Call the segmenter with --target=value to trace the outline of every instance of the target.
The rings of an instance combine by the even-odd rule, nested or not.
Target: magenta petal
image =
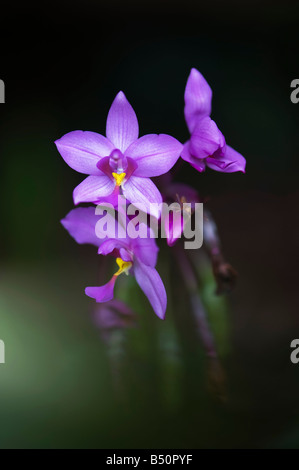
[[[102,286],[98,287],[87,287],[85,290],[85,294],[90,297],[95,299],[97,303],[98,302],[106,302],[112,299],[113,299],[114,293],[114,286],[117,278],[118,277],[114,275],[108,283]]]
[[[97,163],[101,157],[109,156],[114,147],[112,143],[105,137],[97,133],[86,131],[74,131],[69,133],[68,133],[59,139],[55,141],[58,150],[65,162],[73,169],[83,174],[100,175],[103,173],[97,168]]]
[[[97,167],[100,171],[111,179],[112,179],[112,170],[109,164],[110,158],[111,157],[107,156],[98,161],[97,166]],[[116,149],[115,151],[117,151]]]
[[[114,191],[115,185],[113,181],[107,176],[102,174],[98,176],[89,176],[85,179],[75,188],[73,192],[73,196],[74,204],[76,205],[83,202],[91,202],[95,203],[102,198],[108,196]]]
[[[118,198],[122,196],[120,196],[119,187],[116,185],[114,188],[113,192],[105,196],[100,197],[93,203],[104,206],[107,204],[109,204],[111,205],[115,208],[117,208],[118,202]]]
[[[174,215],[172,211],[169,215],[169,223],[164,220],[164,226],[167,243],[169,246],[173,246],[178,239],[181,238],[183,232],[184,226],[184,221],[183,217],[181,213]]]
[[[144,178],[136,177],[134,174],[123,186],[123,193],[126,198],[137,208],[146,212],[153,215],[154,217],[159,218],[161,211],[160,205],[162,202],[162,197],[159,191],[153,182],[148,178]]]
[[[137,117],[132,107],[126,98],[123,92],[119,92],[113,102],[108,114],[106,126],[106,135],[115,146],[115,147],[123,152],[136,140],[138,139],[139,130]]]
[[[138,166],[138,165],[133,159],[129,157],[124,157],[127,159],[127,163],[128,165],[125,171],[126,175],[126,179],[127,181],[136,170]]]
[[[165,314],[167,303],[167,297],[164,285],[156,269],[139,262],[134,263],[134,274],[137,282],[144,293],[147,297],[153,309],[157,316],[161,319],[165,319]]]
[[[197,122],[204,117],[209,116],[211,112],[212,91],[210,87],[207,82],[199,71],[193,68],[188,78],[185,90],[185,96],[184,94],[185,104],[185,110],[184,108],[185,117],[190,133],[192,133]]]
[[[206,117],[199,121],[194,130],[190,139],[190,147],[189,147],[191,154],[198,158],[205,158],[208,156],[212,155],[221,147],[225,145],[223,134],[219,130],[215,122],[209,117]]]
[[[181,155],[182,159],[191,164],[194,168],[200,172],[203,172],[205,169],[205,161],[206,160],[197,158],[192,155],[191,155],[189,147],[190,143],[190,141],[188,141],[184,146],[184,147],[183,151]]]
[[[168,172],[174,165],[180,156],[183,146],[177,139],[165,134],[151,134],[141,137],[136,141],[126,150],[125,155],[133,159],[138,165],[134,173],[135,176],[150,177],[158,176]]]
[[[119,249],[119,253],[122,260],[126,262],[132,262],[132,255],[128,252],[126,248],[122,247]]]
[[[131,242],[132,244],[135,256],[144,264],[153,267],[156,265],[159,248],[157,246],[155,238],[150,238],[150,234],[148,230],[148,238],[137,238]]]
[[[119,243],[127,248],[130,246],[130,240],[126,236],[125,225],[117,220],[117,216],[116,211],[110,209],[105,202],[105,204],[98,204],[96,211],[99,215],[98,218],[98,222],[95,228],[96,234],[101,241],[105,240],[112,243]],[[98,252],[102,254],[107,254],[111,252],[116,247],[113,247],[110,251],[107,247],[107,252],[104,252],[104,246],[101,245],[102,249],[103,250]]]
[[[108,238],[110,239],[104,241],[101,245],[98,251],[98,254],[106,255],[112,253],[114,249],[119,250],[125,250],[128,254],[128,249],[129,251],[130,247],[128,240],[125,239],[123,240],[115,238]],[[125,261],[132,261],[132,256],[128,255],[130,259],[127,259],[121,258]]]
[[[81,208],[81,207],[73,210],[69,212],[65,218],[61,220],[63,226],[75,240],[78,244],[91,244],[96,246],[100,246],[101,240],[95,235],[95,226],[100,217],[95,215],[95,207],[87,207]]]
[[[217,158],[207,158],[206,161],[207,166],[216,171],[221,172],[228,173],[240,171],[245,173],[246,161],[244,157],[238,152],[229,146],[227,145],[225,149],[224,156]]]

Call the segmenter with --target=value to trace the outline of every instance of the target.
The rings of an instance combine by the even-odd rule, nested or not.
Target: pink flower
[[[121,239],[118,235],[118,230],[113,230],[113,233],[105,233],[105,237],[99,239],[96,233],[96,225],[102,216],[95,215],[95,208],[91,207],[82,207],[72,210],[61,222],[62,224],[74,239],[81,244],[85,243],[94,245],[98,247],[98,253],[104,255],[110,254],[115,257],[118,268],[108,283],[99,287],[87,287],[85,290],[86,295],[93,298],[98,302],[106,302],[114,299],[114,287],[118,277],[123,273],[134,275],[137,282],[147,297],[154,311],[159,318],[164,319],[167,303],[167,297],[164,285],[155,267],[157,260],[158,248],[154,238],[130,238],[127,236]],[[148,229],[145,225],[145,229],[149,235]],[[113,222],[118,224],[114,218]]]
[[[211,111],[212,91],[207,82],[199,71],[193,68],[188,78],[185,90],[185,119],[191,135],[190,140],[185,143],[181,157],[199,171],[204,171],[207,166],[217,171],[229,173],[239,171],[245,172],[246,160],[241,154],[226,144],[225,139],[215,123],[210,117]]]
[[[73,193],[74,203],[91,202],[96,204],[103,201],[115,204],[117,197],[120,193],[124,195],[126,199],[138,207],[139,202],[156,217],[160,216],[158,204],[163,201],[160,193],[150,177],[159,176],[169,171],[177,161],[184,146],[171,136],[163,134],[151,134],[138,138],[139,130],[138,121],[134,111],[123,92],[119,92],[113,102],[108,114],[106,126],[106,137],[93,132],[74,131],[67,134],[55,142],[58,150],[65,161],[70,167],[79,172],[90,175],[77,186]],[[151,208],[150,203],[157,203]]]

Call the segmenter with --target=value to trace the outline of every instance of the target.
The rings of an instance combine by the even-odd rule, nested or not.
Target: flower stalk
[[[206,208],[204,211],[204,242],[206,250],[211,260],[213,272],[217,285],[216,294],[219,295],[230,292],[234,288],[237,277],[237,272],[230,264],[226,262],[222,253],[221,245],[218,232],[217,226],[210,212]]]
[[[199,294],[198,286],[198,282],[191,263],[185,251],[179,243],[174,248],[176,259],[182,274],[189,297],[194,321],[197,329],[197,332],[206,355],[208,371],[208,387],[212,393],[222,401],[226,401],[226,380],[224,371],[219,359],[213,334],[210,327],[204,307]]]

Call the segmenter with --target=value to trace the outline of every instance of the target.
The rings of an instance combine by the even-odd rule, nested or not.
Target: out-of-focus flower
[[[135,276],[137,282],[147,297],[154,311],[159,318],[164,319],[167,302],[167,298],[164,285],[155,267],[156,266],[158,249],[154,238],[150,237],[149,228],[143,223],[139,224],[139,229],[147,233],[146,238],[130,238],[127,234],[124,238],[118,236],[118,230],[113,230],[113,234],[106,233],[102,239],[97,237],[95,231],[95,226],[100,217],[95,215],[93,207],[86,208],[78,208],[71,211],[61,222],[62,224],[70,234],[78,243],[85,243],[92,244],[98,247],[98,253],[104,255],[110,254],[116,258],[118,269],[107,284],[99,287],[87,287],[85,290],[86,295],[93,298],[98,302],[106,302],[114,298],[114,286],[117,279],[122,273],[131,274]]]
[[[190,140],[185,143],[181,157],[200,172],[204,171],[206,166],[214,170],[227,173],[239,171],[245,172],[246,160],[241,154],[226,144],[225,139],[215,123],[210,117],[211,111],[212,91],[207,82],[199,71],[193,68],[189,76],[185,90],[185,119],[191,135]]]
[[[129,328],[136,327],[137,324],[136,315],[130,307],[120,300],[114,299],[106,303],[97,305],[94,312],[94,319],[96,324],[102,332],[108,331],[116,329],[124,329]]]
[[[67,134],[55,142],[58,150],[65,161],[70,167],[79,172],[90,175],[77,186],[73,193],[73,198],[76,205],[82,202],[91,202],[96,204],[102,202],[116,203],[117,197],[120,193],[124,195],[126,199],[138,207],[139,202],[156,217],[160,216],[158,205],[150,207],[151,202],[157,204],[162,202],[161,194],[150,178],[161,175],[169,171],[177,161],[184,146],[174,138],[165,134],[149,134],[138,138],[139,130],[138,121],[134,111],[123,92],[119,92],[113,102],[108,114],[106,126],[106,137],[93,132],[74,131]]]

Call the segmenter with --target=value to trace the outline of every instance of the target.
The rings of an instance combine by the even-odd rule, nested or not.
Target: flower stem
[[[217,354],[213,336],[208,323],[203,305],[198,292],[198,283],[191,264],[182,247],[179,243],[177,243],[174,250],[184,278],[186,287],[188,291],[194,317],[196,324],[198,328],[198,332],[205,350],[207,356],[213,358],[217,357]]]
[[[217,226],[210,212],[205,209],[204,214],[205,219],[204,226],[204,245],[212,264],[213,273],[217,284],[217,288],[216,293],[218,294],[229,293],[235,285],[237,276],[237,272],[230,264],[226,262],[223,256]]]
[[[174,247],[174,252],[182,273],[189,296],[195,323],[197,328],[197,332],[203,346],[208,362],[208,371],[209,387],[213,394],[217,395],[222,401],[226,401],[226,380],[224,372],[218,356],[213,334],[210,328],[206,313],[198,292],[198,282],[191,263],[182,246],[178,242]]]

